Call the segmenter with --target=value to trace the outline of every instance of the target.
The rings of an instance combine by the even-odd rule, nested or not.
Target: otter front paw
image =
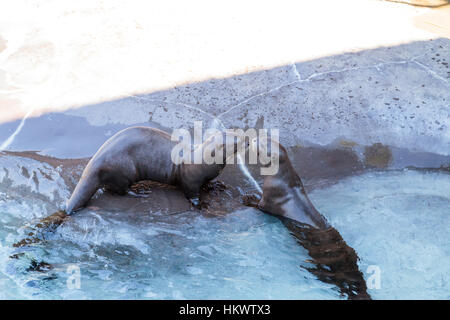
[[[209,205],[209,201],[203,200],[201,200],[200,203],[199,209],[208,209]]]

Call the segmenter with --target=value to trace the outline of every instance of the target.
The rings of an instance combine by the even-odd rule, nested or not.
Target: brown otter
[[[336,285],[342,294],[346,294],[349,299],[370,299],[364,278],[357,265],[358,257],[355,251],[347,245],[337,230],[332,227],[327,221],[316,209],[311,202],[300,178],[294,169],[289,159],[286,149],[280,144],[276,144],[278,151],[272,150],[278,153],[279,169],[276,174],[264,176],[263,193],[261,198],[257,195],[244,196],[244,203],[249,206],[253,206],[265,212],[279,217],[295,238],[308,252],[312,260],[310,261],[315,267],[304,267],[322,281]],[[252,147],[255,151],[256,140],[252,140]],[[267,166],[272,165],[268,162]]]
[[[201,150],[211,150],[211,155],[220,150],[224,161],[215,161],[209,164],[203,161],[199,164],[182,161],[174,163],[172,153],[178,142],[172,140],[172,136],[168,133],[155,128],[141,126],[128,128],[119,132],[107,140],[90,160],[84,170],[81,178],[67,203],[66,210],[61,210],[42,220],[37,224],[33,231],[28,234],[29,237],[13,245],[17,247],[39,241],[36,235],[37,231],[42,230],[48,231],[57,227],[71,214],[84,207],[98,189],[102,188],[116,194],[123,195],[130,191],[130,187],[135,181],[150,180],[180,187],[191,203],[197,208],[201,208],[202,204],[200,200],[200,190],[203,185],[218,176],[224,168],[227,162],[227,158],[236,153],[244,146],[245,139],[237,135],[233,135],[236,139],[226,139],[232,132],[217,132],[208,138],[201,146]],[[216,139],[220,134],[222,139]]]

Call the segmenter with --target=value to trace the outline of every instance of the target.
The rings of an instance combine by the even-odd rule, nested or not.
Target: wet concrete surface
[[[0,183],[0,191],[5,197],[15,199],[21,198],[25,201],[42,203],[48,215],[62,208],[74,189],[89,158],[63,159],[41,155],[35,152],[3,152],[0,157],[0,164],[2,168]],[[373,158],[369,161],[350,148],[331,149],[307,147],[308,148],[290,147],[289,152],[293,166],[302,178],[308,191],[329,186],[348,176],[364,173],[368,170],[395,170],[410,167],[444,171],[449,169],[449,158],[426,153],[416,154],[403,150],[394,149],[393,153],[395,161],[392,160],[381,167],[373,166]],[[195,211],[179,188],[145,181],[134,185],[132,189],[142,193],[142,197],[114,195],[100,190],[88,204],[88,211],[99,211],[105,214],[144,215],[169,216],[182,212]],[[242,172],[237,164],[227,166],[217,180],[224,182],[224,187],[215,185],[202,191],[202,197],[209,205],[198,214],[209,216],[223,215],[244,207],[241,200],[242,195],[257,192],[255,187]],[[261,186],[264,177],[259,174],[259,165],[248,165],[248,171]],[[382,150],[391,150],[388,146]],[[385,159],[383,153],[380,158]]]

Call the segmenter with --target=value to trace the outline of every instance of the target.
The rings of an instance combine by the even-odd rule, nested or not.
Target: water
[[[99,208],[81,211],[51,236],[46,244],[27,249],[24,256],[17,260],[8,258],[14,251],[10,246],[21,237],[19,227],[32,218],[46,213],[44,200],[38,198],[29,201],[3,193],[0,198],[0,298],[65,299],[69,298],[106,299],[114,298],[137,299],[340,299],[339,294],[332,286],[319,281],[297,265],[309,258],[278,220],[253,209],[243,209],[224,216],[207,217],[194,210],[168,216],[163,213],[135,214],[103,211]],[[450,175],[442,173],[424,173],[413,171],[394,172],[370,173],[346,179],[328,188],[314,191],[310,195],[312,200],[360,257],[360,268],[367,278],[372,274],[366,270],[375,264],[381,271],[380,288],[368,290],[373,298],[427,298],[450,299],[450,254],[449,243],[450,225],[448,217],[450,213]],[[81,274],[80,290],[67,288],[68,268],[73,265],[79,266]],[[32,259],[52,264],[54,269],[44,273],[26,271]]]
[[[328,189],[315,191],[311,195],[311,199],[319,210],[325,214],[332,225],[338,230],[349,245],[355,249],[361,259],[360,269],[365,272],[370,265],[378,266],[381,273],[380,290],[369,290],[373,299],[450,299],[450,175],[441,173],[421,173],[414,171],[403,171],[386,173],[372,173],[349,179]]]

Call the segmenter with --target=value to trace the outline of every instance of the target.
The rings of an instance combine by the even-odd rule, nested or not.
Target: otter
[[[182,161],[175,163],[172,154],[174,149],[178,142],[172,140],[172,136],[167,132],[151,127],[138,126],[125,129],[117,133],[106,141],[89,161],[65,208],[41,220],[36,226],[35,230],[52,230],[64,222],[70,215],[83,208],[100,187],[109,192],[120,195],[133,194],[130,187],[133,183],[144,180],[149,180],[179,187],[194,207],[201,209],[200,191],[203,185],[217,177],[223,170],[229,158],[247,146],[244,138],[234,134],[233,140],[225,138],[230,132],[217,132],[209,137],[201,146],[200,150],[212,150],[211,155],[215,156],[216,152],[224,157],[219,160],[208,164],[203,161],[199,164]],[[30,232],[29,237],[13,245],[17,247],[39,241],[34,232]]]
[[[264,212],[278,217],[291,233],[297,241],[301,245],[307,250],[312,260],[310,261],[315,267],[303,267],[316,276],[319,280],[336,285],[341,293],[351,299],[371,299],[367,291],[366,283],[361,272],[356,264],[359,259],[354,249],[348,246],[337,230],[330,225],[324,216],[319,213],[310,200],[306,192],[301,179],[293,167],[286,150],[282,145],[277,143],[278,151],[269,149],[269,152],[277,152],[279,170],[276,174],[265,176],[263,184],[263,195],[245,195],[243,201],[245,205],[254,207]],[[257,152],[263,150],[267,152],[268,145],[260,143],[258,148],[258,139],[253,139],[251,143],[251,149]],[[264,166],[271,166],[270,162]],[[271,147],[276,142],[272,142]]]

